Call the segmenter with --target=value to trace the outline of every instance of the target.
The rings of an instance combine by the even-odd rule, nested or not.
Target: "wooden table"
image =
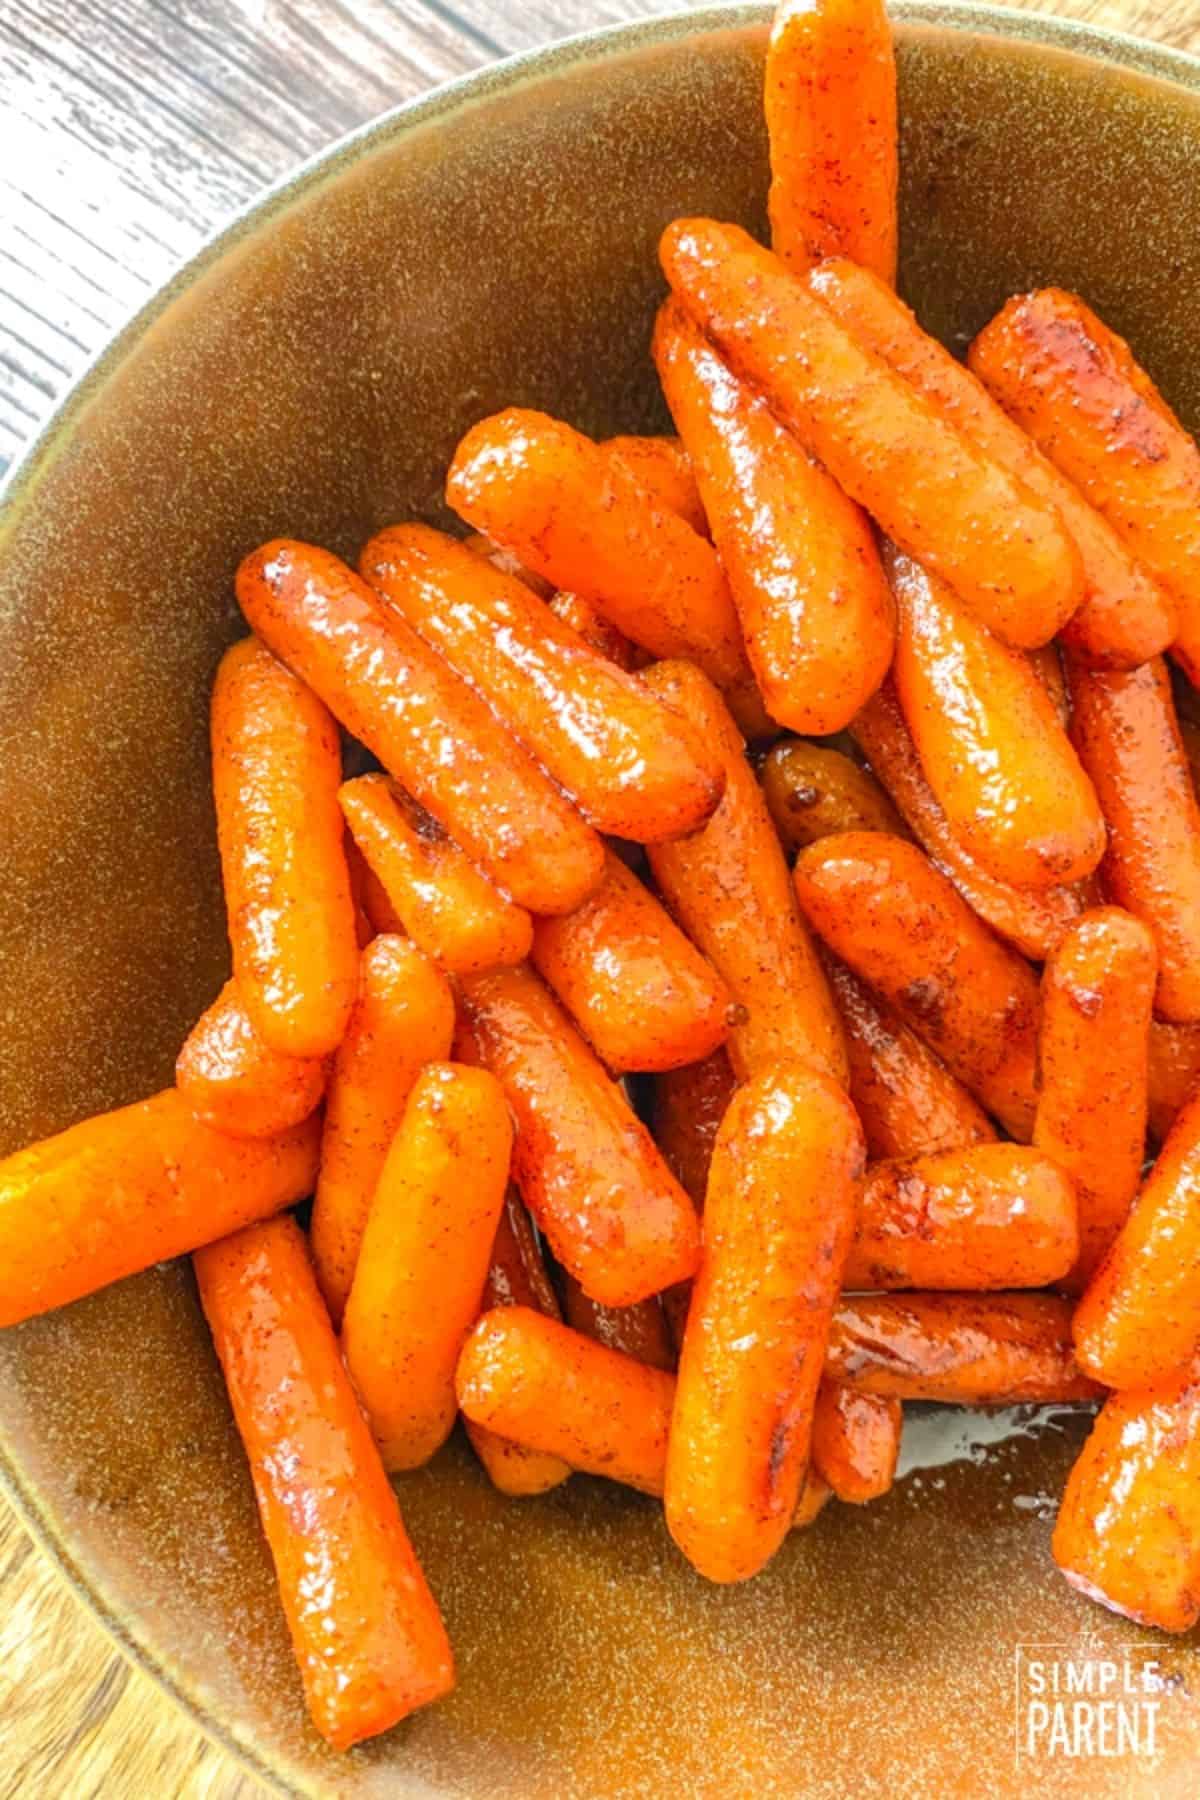
[[[678,8],[672,0],[0,0],[0,472],[21,447],[86,360],[175,265],[234,210],[303,157],[387,107],[498,57],[580,30]],[[104,1799],[247,1800],[259,1787],[199,1733],[151,1683],[129,1666],[74,1600],[0,1500],[0,1800]],[[1036,6],[1200,51],[1200,0],[1038,0]]]

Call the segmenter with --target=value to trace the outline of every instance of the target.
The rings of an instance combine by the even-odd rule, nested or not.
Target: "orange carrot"
[[[1075,1186],[1079,1212],[1080,1256],[1065,1285],[1078,1292],[1095,1272],[1128,1214],[1140,1182],[1145,1153],[1150,1025],[1156,970],[1154,943],[1144,925],[1117,908],[1104,908],[1088,913],[1071,929],[1043,973],[1039,1059],[1041,1080],[1033,1142],[1069,1175]]]
[[[657,1369],[674,1370],[676,1355],[660,1298],[655,1296],[629,1307],[608,1307],[592,1300],[569,1274],[564,1274],[564,1310],[568,1325],[583,1335]]]
[[[335,797],[342,773],[337,729],[325,706],[253,637],[231,647],[221,662],[212,697],[212,776],[234,972],[244,1004],[258,1032],[271,1048],[290,1056],[321,1057],[336,1048],[344,1032],[353,1001],[358,952],[352,899],[343,846],[344,828]]]
[[[790,855],[819,838],[849,830],[880,830],[904,837],[906,828],[884,789],[871,772],[837,749],[799,739],[783,739],[771,748],[761,766],[759,777],[767,807],[784,848]]]
[[[802,1529],[812,1524],[833,1496],[833,1489],[810,1462],[804,1474],[796,1510],[791,1523],[793,1529]]]
[[[691,838],[650,848],[651,868],[668,907],[725,981],[744,1018],[730,1032],[729,1052],[736,1074],[745,1077],[788,1057],[807,1062],[844,1082],[846,1075],[845,1049],[835,1011],[814,950],[794,905],[783,855],[735,725],[717,693],[698,670],[688,664],[666,662],[646,671],[647,683],[700,729],[726,766],[725,796],[708,824]]]
[[[496,970],[463,983],[458,1054],[462,1060],[488,1068],[502,1083],[517,1127],[512,1170],[523,1197],[557,1258],[597,1301],[616,1306],[632,1304],[693,1273],[700,1253],[694,1208],[667,1169],[646,1130],[596,1058],[531,971]]]
[[[532,962],[575,1020],[602,1060],[614,1071],[658,1071],[694,1062],[711,1054],[727,1037],[732,1000],[723,980],[668,916],[660,903],[611,850],[606,853],[606,874],[598,890],[572,914],[536,922]]]
[[[1200,1084],[1200,1025],[1180,1025],[1152,1019],[1149,1038],[1148,1101],[1150,1135],[1160,1144],[1164,1141],[1177,1115]]]
[[[873,270],[887,283],[896,277],[898,168],[896,74],[891,29],[882,0],[785,0],[776,8],[767,55],[764,96],[771,165],[769,208],[773,249],[797,271],[822,258],[841,254]]]
[[[369,773],[343,785],[338,796],[346,821],[367,865],[383,889],[388,906],[418,947],[451,974],[473,973],[491,966],[521,962],[529,952],[534,931],[530,915],[498,890],[430,816],[385,775]]]
[[[550,612],[594,650],[621,669],[632,673],[644,666],[648,656],[629,640],[588,601],[578,594],[565,590],[558,590],[546,601]]]
[[[348,836],[343,840],[355,917],[356,941],[361,952],[381,930],[403,931],[403,927],[352,837]],[[373,915],[380,907],[390,921],[385,925],[377,924]]]
[[[814,1407],[812,1434],[812,1463],[838,1499],[853,1504],[864,1504],[882,1496],[892,1487],[899,1452],[903,1421],[901,1401],[861,1393],[843,1384],[823,1378],[819,1386]]]
[[[257,1031],[242,1000],[236,982],[231,979],[186,1038],[176,1063],[176,1087],[196,1117],[216,1129],[235,1136],[272,1137],[307,1118],[320,1102],[325,1084],[325,1064],[321,1059],[292,1057],[271,1049]]]
[[[672,288],[736,372],[763,392],[777,415],[896,543],[942,577],[996,634],[1020,648],[1046,643],[1070,616],[1081,598],[1082,578],[1078,555],[1055,510],[1033,496],[992,458],[976,448],[898,374],[861,345],[814,296],[810,288],[737,226],[684,218],[666,228],[660,258]]]
[[[318,1279],[335,1324],[340,1322],[352,1281],[370,1205],[392,1137],[399,1124],[412,1085],[424,1064],[448,1056],[454,1025],[454,1000],[445,978],[414,944],[387,934],[376,939],[362,955],[357,1003],[330,1077],[318,1181],[311,1225],[313,1253]]]
[[[463,547],[498,570],[521,581],[539,597],[549,604],[557,597],[555,587],[528,568],[511,552],[481,533],[472,533],[462,541]]]
[[[441,1618],[406,1533],[396,1501],[347,1375],[311,1269],[302,1234],[289,1218],[253,1227],[197,1253],[195,1267],[200,1293],[252,1474],[257,1502],[313,1724],[334,1748],[343,1749],[390,1728],[409,1713],[449,1692],[454,1684],[453,1660]]]
[[[313,1117],[272,1139],[223,1136],[195,1118],[184,1098],[171,1088],[148,1100],[93,1117],[0,1161],[0,1327],[50,1310],[291,1206],[310,1192],[316,1173],[320,1127]]]
[[[447,1438],[456,1417],[454,1373],[459,1351],[479,1313],[508,1178],[512,1131],[501,1086],[485,1071],[439,1062],[427,1066],[415,1081],[374,1191],[344,1317],[341,1337],[347,1367],[364,1404],[386,1469],[416,1468],[431,1457]]]
[[[659,313],[654,342],[655,359],[668,404],[690,454],[719,553],[736,604],[750,664],[770,717],[794,731],[828,734],[844,728],[886,674],[893,646],[894,610],[869,523],[826,472],[773,417],[764,399],[731,373],[679,302],[668,301]]]
[[[709,524],[688,451],[678,437],[623,435],[604,440],[600,446],[609,458],[619,461],[660,506],[676,513],[702,536],[709,536]]]
[[[698,1208],[703,1208],[713,1147],[720,1123],[737,1086],[726,1052],[718,1050],[704,1060],[658,1076],[654,1081],[652,1117],[654,1137],[671,1171]]]
[[[1068,687],[1057,642],[1053,642],[1025,653],[1025,659],[1051,703],[1059,723],[1069,734],[1071,713]]]
[[[237,574],[237,594],[244,613],[272,649],[325,700],[334,713],[505,892],[520,904],[545,912],[571,910],[599,880],[603,850],[595,835],[465,683],[401,619],[389,614],[363,581],[329,553],[294,541],[276,540],[245,558]]]
[[[665,1501],[668,1530],[690,1561],[713,1581],[742,1580],[757,1572],[777,1550],[795,1515],[808,1458],[812,1410],[854,1215],[854,1184],[866,1158],[860,1127],[845,1093],[825,1076],[794,1064],[761,1074],[734,1095],[717,1136],[705,1207],[704,1250],[684,1337],[668,1450]]]
[[[1030,967],[989,933],[950,885],[914,845],[876,833],[849,833],[819,841],[799,853],[794,879],[801,906],[830,949],[887,998],[973,1094],[1014,1137],[1028,1142],[1034,1119],[1038,988]]]

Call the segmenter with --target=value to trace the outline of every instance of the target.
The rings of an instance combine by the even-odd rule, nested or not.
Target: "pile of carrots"
[[[172,1089],[14,1155],[0,1166],[0,1323],[64,1304],[166,1257],[190,1253],[256,1489],[314,1723],[338,1747],[383,1730],[453,1686],[452,1655],[387,1479],[432,1457],[461,1415],[484,1470],[505,1494],[538,1495],[583,1470],[661,1498],[671,1538],[700,1573],[722,1583],[752,1577],[829,1500],[869,1503],[893,1481],[904,1403],[1104,1402],[1066,1490],[1053,1547],[1068,1580],[1134,1620],[1182,1631],[1200,1616],[1200,1093],[1200,822],[1192,771],[1200,712],[1200,453],[1121,340],[1077,299],[1053,289],[1013,299],[957,363],[896,298],[896,89],[891,37],[879,0],[810,0],[778,10],[766,70],[773,250],[706,218],[668,225],[653,355],[679,437],[592,441],[561,421],[516,408],[478,422],[457,447],[445,492],[469,539],[414,524],[380,530],[352,569],[319,547],[276,540],[244,558],[236,592],[252,633],[221,661],[212,706],[213,783],[234,973],[182,1048]],[[313,1196],[308,1235],[288,1210]]]

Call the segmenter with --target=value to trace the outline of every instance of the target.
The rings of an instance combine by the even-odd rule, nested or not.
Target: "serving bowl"
[[[351,553],[377,527],[404,516],[444,521],[440,480],[454,441],[475,418],[507,402],[545,407],[600,435],[663,424],[648,357],[660,228],[682,211],[763,224],[766,170],[760,94],[767,8],[699,11],[577,40],[483,73],[380,120],[317,159],[222,233],[133,321],[59,410],[9,484],[0,514],[0,1151],[166,1084],[180,1038],[223,978],[226,954],[207,773],[207,697],[220,650],[241,631],[230,580],[239,557],[261,539],[287,532]],[[951,1786],[1087,1796],[1187,1792],[1200,1739],[1187,1646],[1159,1646],[1164,1686],[1154,1755],[1025,1765],[1019,1755],[1018,1649],[1032,1642],[1118,1655],[1145,1635],[1096,1612],[1054,1576],[1048,1550],[1052,1506],[1085,1424],[1068,1418],[907,1480],[870,1509],[832,1508],[746,1588],[709,1588],[673,1552],[654,1504],[581,1477],[541,1500],[500,1499],[459,1441],[401,1484],[402,1506],[459,1651],[459,1691],[376,1743],[336,1758],[308,1728],[242,1459],[187,1267],[172,1265],[0,1335],[0,1456],[20,1512],[108,1629],[223,1743],[279,1788],[300,1794],[575,1797],[938,1794]],[[960,348],[1013,290],[1051,281],[1078,288],[1128,336],[1187,421],[1200,425],[1200,64],[1117,37],[998,9],[899,6],[904,291],[929,326]]]

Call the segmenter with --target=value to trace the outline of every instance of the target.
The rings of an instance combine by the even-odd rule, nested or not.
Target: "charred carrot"
[[[472,690],[399,617],[385,615],[382,604],[353,572],[329,553],[295,541],[275,540],[246,558],[237,572],[237,596],[247,618],[276,654],[320,695],[335,714],[463,848],[466,854],[518,903],[545,912],[571,910],[599,880],[603,852],[597,837]]]
[[[272,1137],[307,1118],[319,1104],[325,1085],[326,1068],[322,1059],[292,1057],[273,1050],[266,1044],[250,1018],[235,981],[230,980],[185,1040],[176,1064],[176,1086],[197,1119],[233,1136]]]
[[[319,1733],[338,1750],[389,1729],[409,1713],[451,1691],[455,1667],[442,1621],[405,1530],[398,1507],[346,1372],[297,1225],[284,1218],[253,1227],[197,1253],[194,1263],[202,1301],[250,1466],[260,1516],[312,1719]]]
[[[337,729],[324,704],[253,637],[233,646],[222,660],[214,686],[211,721],[213,790],[233,963],[242,999],[259,1033],[270,1047],[290,1056],[321,1057],[335,1049],[344,1032],[353,1000],[358,951],[352,899],[343,846],[344,829],[335,798],[342,773]]]
[[[653,1085],[652,1126],[655,1139],[671,1171],[698,1208],[703,1208],[714,1142],[720,1123],[737,1086],[727,1054],[721,1049],[704,1060],[658,1076]]]
[[[783,739],[770,749],[760,768],[759,779],[775,829],[789,855],[819,838],[849,830],[876,830],[907,836],[906,827],[876,776],[839,750],[800,739]]]
[[[676,513],[702,536],[709,536],[709,524],[688,451],[679,437],[623,435],[604,440],[600,446],[609,458],[618,460],[661,507]]]
[[[1160,1144],[1164,1142],[1177,1115],[1200,1084],[1200,1025],[1179,1025],[1156,1019],[1151,1022],[1149,1041],[1148,1094],[1149,1127],[1152,1138]]]
[[[564,1309],[567,1325],[585,1336],[657,1369],[673,1370],[677,1361],[661,1299],[655,1296],[629,1307],[608,1307],[592,1300],[569,1274],[564,1274]]]
[[[813,1416],[812,1439],[812,1465],[840,1501],[863,1505],[885,1494],[893,1484],[903,1424],[901,1401],[861,1393],[839,1382],[823,1379],[818,1389]]]

